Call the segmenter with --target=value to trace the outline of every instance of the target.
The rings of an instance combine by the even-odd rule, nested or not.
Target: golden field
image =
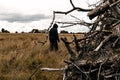
[[[43,67],[54,68],[61,68],[65,67],[66,63],[65,65],[64,60],[68,60],[69,58],[68,52],[67,51],[65,47],[63,42],[61,41],[57,44],[59,44],[59,50],[56,52],[52,51],[54,52],[49,51],[49,40],[47,40],[46,44],[42,45],[43,44],[39,42],[44,42],[46,39],[47,34],[29,33],[9,33],[11,34],[4,33],[0,33],[0,80],[29,80],[29,78],[31,75],[37,68],[39,65],[42,69]],[[32,80],[62,80],[63,74],[63,72],[53,71],[54,72],[42,71],[38,70],[32,77]],[[61,39],[61,37],[67,37],[69,40],[70,42],[72,39],[72,34],[59,34]]]

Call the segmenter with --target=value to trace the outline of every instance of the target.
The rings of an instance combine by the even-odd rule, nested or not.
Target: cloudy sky
[[[72,9],[72,7],[69,0],[0,0],[0,29],[3,28],[10,31],[11,32],[16,32],[16,31],[20,32],[25,31],[23,32],[28,32],[32,30],[33,29],[47,29],[49,27],[52,20],[52,17],[53,11],[67,11],[71,9]],[[75,20],[74,18],[70,17],[70,15],[74,15],[82,20],[83,19],[88,20],[88,18],[85,13],[75,11],[68,15],[67,16],[61,15],[57,15],[56,20],[57,21],[70,21]],[[73,3],[77,6],[79,6],[85,8],[89,8],[88,5],[88,4],[92,4],[99,0],[73,0]],[[78,27],[70,28],[64,28],[64,30],[75,31],[83,31],[88,29],[83,27],[77,26]],[[61,28],[58,29],[61,30]],[[58,25],[61,26],[63,25]]]

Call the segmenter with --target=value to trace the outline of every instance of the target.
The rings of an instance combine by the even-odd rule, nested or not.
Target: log
[[[108,41],[113,38],[118,36],[113,34],[111,35],[110,35],[101,42],[96,48],[96,49],[93,50],[95,51],[99,51],[103,45],[105,45],[107,42]]]
[[[113,74],[105,76],[105,78],[110,78],[116,76],[120,76],[120,73],[115,73],[117,74]]]
[[[72,50],[67,40],[67,38],[62,38],[60,39],[64,42],[67,49],[70,55],[71,60],[72,59],[75,59],[76,55],[75,54]]]
[[[106,1],[106,2],[97,7],[88,13],[88,15],[89,19],[93,19],[95,17],[100,15],[101,14],[105,13],[105,10],[106,12],[109,8],[109,4],[110,5],[109,1]]]

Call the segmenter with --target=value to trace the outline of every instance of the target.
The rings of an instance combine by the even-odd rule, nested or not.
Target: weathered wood
[[[40,68],[40,70],[45,71],[63,71],[65,69],[63,68]]]
[[[94,9],[88,13],[89,18],[92,19],[95,17],[100,15],[101,14],[105,13],[105,10],[106,12],[109,8],[109,4],[110,5],[109,1],[105,1],[107,2],[103,3],[99,6]]]
[[[113,34],[109,36],[103,40],[100,44],[101,45],[98,45],[96,49],[93,51],[99,51],[103,45],[105,45],[107,42],[108,41],[113,38],[118,36]]]
[[[117,74],[113,74],[105,76],[105,78],[110,78],[116,76],[120,76],[120,73],[115,73]]]
[[[83,34],[85,35],[81,38],[78,38],[75,34],[73,35],[74,39],[70,42],[66,39],[68,38],[61,38],[61,39],[64,43],[67,50],[70,56],[70,59],[66,61],[63,61],[67,64],[67,68],[65,69],[64,70],[64,75],[63,80],[107,80],[108,78],[111,80],[116,79],[114,80],[118,80],[115,78],[118,76],[120,76],[120,65],[119,67],[120,61],[120,38],[120,0],[107,0],[99,1],[103,3],[101,3],[95,7],[96,8],[90,10],[81,8],[74,5],[72,0],[70,0],[71,6],[72,4],[72,9],[71,9],[66,12],[59,11],[55,11],[55,14],[68,14],[76,10],[79,11],[88,12],[87,16],[91,19],[95,18],[94,22],[93,20],[92,23],[88,23],[84,21],[83,22],[79,19],[73,16],[75,19],[79,20],[79,22],[63,22],[55,21],[59,24],[64,24],[63,28],[66,27],[77,25],[83,25],[89,27],[90,31]],[[71,48],[71,45],[69,44],[75,44],[74,47],[76,48]],[[96,5],[95,3],[94,5]],[[94,17],[98,17],[96,18]],[[54,21],[54,18],[53,19]],[[76,54],[77,53],[79,54]]]
[[[74,59],[76,56],[74,52],[72,50],[69,44],[68,43],[67,38],[62,38],[60,39],[64,42],[67,49],[70,55],[71,59]]]

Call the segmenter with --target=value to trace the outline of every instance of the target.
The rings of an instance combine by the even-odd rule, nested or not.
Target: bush
[[[59,32],[61,33],[70,33],[67,31],[63,30],[61,31]]]

